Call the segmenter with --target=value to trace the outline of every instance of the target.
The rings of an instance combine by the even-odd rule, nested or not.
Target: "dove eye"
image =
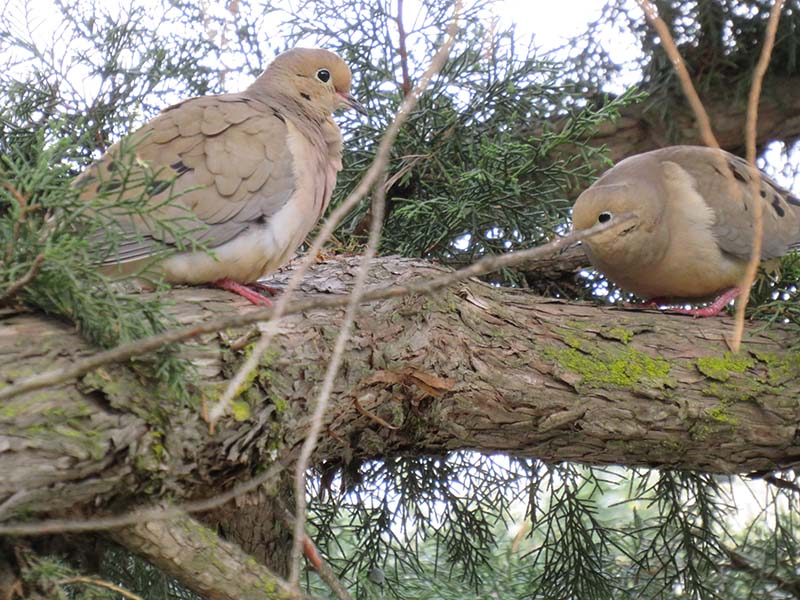
[[[331,76],[330,72],[326,69],[322,68],[324,69],[319,69],[316,74],[317,79],[324,83],[326,83],[330,80]]]
[[[613,216],[611,212],[604,211],[599,214],[597,219],[598,223],[602,224],[611,221]]]

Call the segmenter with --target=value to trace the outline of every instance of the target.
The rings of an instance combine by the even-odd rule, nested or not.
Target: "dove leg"
[[[257,305],[272,306],[272,302],[267,298],[245,285],[236,282],[227,278],[223,278],[212,283],[213,286],[226,290],[243,297],[252,303]]]
[[[705,307],[692,309],[672,308],[665,309],[665,312],[676,314],[684,314],[693,316],[699,318],[715,316],[730,303],[730,301],[735,299],[740,295],[741,291],[738,287],[734,287],[720,294],[712,303]]]

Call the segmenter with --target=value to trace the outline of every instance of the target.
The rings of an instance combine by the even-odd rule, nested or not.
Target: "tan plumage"
[[[97,198],[100,193],[113,205],[140,194],[143,188],[130,185],[130,180],[143,179],[146,171],[152,173],[148,204],[155,211],[147,218],[129,215],[129,211],[109,211],[123,233],[123,239],[110,255],[104,257],[104,270],[112,274],[132,273],[142,268],[165,244],[183,250],[156,264],[155,273],[169,282],[195,284],[227,280],[242,283],[254,282],[287,262],[327,207],[341,166],[342,139],[331,113],[344,106],[364,110],[350,95],[351,73],[346,64],[337,55],[321,49],[294,49],[278,56],[252,84],[241,93],[191,98],[168,108],[131,135],[111,147],[102,158],[75,180],[82,198]],[[157,222],[177,223],[183,230],[178,237]],[[214,257],[203,251],[191,251],[196,242],[214,249]],[[132,148],[134,154],[124,166],[122,147]]]
[[[800,201],[763,174],[757,193],[753,193],[750,172],[745,161],[725,151],[693,146],[673,146],[626,158],[608,171],[578,198],[573,208],[573,226],[576,231],[586,229],[600,222],[612,222],[615,216],[630,213],[634,219],[585,240],[587,253],[593,265],[614,283],[642,298],[705,298],[740,284],[750,255],[754,232],[754,203],[762,203],[763,231],[762,260],[779,257],[800,245]]]

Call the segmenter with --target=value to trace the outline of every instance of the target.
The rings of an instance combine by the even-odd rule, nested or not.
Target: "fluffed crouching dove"
[[[588,257],[595,268],[620,287],[644,299],[706,299],[722,294],[707,308],[672,311],[697,316],[714,316],[737,295],[750,257],[754,235],[754,212],[756,203],[762,204],[763,230],[762,260],[777,258],[800,246],[800,200],[763,174],[758,188],[753,189],[751,173],[745,161],[725,151],[697,146],[673,146],[628,157],[608,171],[579,196],[573,207],[573,229],[580,230],[619,219],[621,223],[583,241]]]
[[[211,284],[234,292],[257,304],[270,301],[246,286],[278,269],[291,258],[328,205],[341,166],[342,136],[331,115],[340,107],[366,111],[350,94],[351,74],[343,59],[326,50],[296,48],[279,55],[247,89],[240,93],[195,97],[169,107],[134,133],[111,147],[102,157],[75,180],[81,198],[96,198],[101,191],[109,198],[112,217],[123,237],[103,259],[102,270],[113,277],[136,273],[149,264],[149,274],[175,284]],[[150,209],[145,216],[115,209],[126,197],[141,195],[142,187],[129,189],[125,182],[146,171],[151,174],[147,204]],[[166,247],[179,247],[179,251],[152,265],[153,257]],[[126,145],[135,155],[125,169],[120,168]],[[164,222],[180,225],[180,234],[172,227],[163,227]],[[214,256],[196,246],[210,249]]]

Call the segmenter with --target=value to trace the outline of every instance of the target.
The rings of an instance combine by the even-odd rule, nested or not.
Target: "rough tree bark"
[[[743,355],[726,357],[730,320],[722,318],[699,320],[644,311],[629,311],[542,298],[469,280],[438,295],[377,302],[362,308],[335,391],[316,459],[383,457],[399,452],[439,453],[460,449],[513,453],[552,461],[574,460],[597,464],[669,466],[732,473],[794,466],[800,458],[800,446],[795,438],[800,407],[800,353],[787,350],[795,334],[776,327],[759,333],[753,325]],[[0,491],[4,515],[50,513],[100,499],[131,499],[138,490],[152,497],[166,486],[182,497],[195,497],[224,486],[263,458],[293,447],[303,439],[309,401],[313,398],[342,315],[339,310],[315,310],[283,319],[275,344],[231,416],[211,435],[198,410],[201,399],[211,403],[248,348],[231,349],[243,331],[208,335],[186,351],[197,366],[200,386],[195,406],[176,406],[125,367],[108,366],[75,381],[5,401],[0,412]],[[68,325],[32,313],[19,313],[0,321],[0,380],[5,384],[93,352]],[[226,293],[197,288],[173,290],[177,313],[187,324],[246,307]],[[346,292],[357,259],[342,259],[318,265],[304,284],[304,294]],[[431,264],[386,257],[373,268],[373,286],[442,272]],[[358,411],[355,401],[399,428],[389,430]]]
[[[693,469],[722,473],[763,472],[800,466],[800,352],[789,349],[797,334],[777,327],[761,331],[751,323],[742,354],[732,357],[724,341],[731,331],[730,318],[698,319],[544,299],[518,290],[494,288],[477,281],[466,281],[432,297],[417,296],[372,303],[361,308],[313,462],[339,462],[413,454],[436,455],[466,449],[559,461]],[[342,318],[342,311],[317,309],[283,319],[274,344],[227,419],[211,434],[201,415],[201,402],[215,402],[226,380],[246,356],[257,328],[206,335],[183,350],[197,367],[197,395],[191,406],[177,404],[127,366],[109,365],[76,380],[0,403],[0,521],[61,515],[78,519],[123,510],[165,497],[187,500],[210,496],[259,471],[303,442],[309,412]],[[0,319],[0,386],[77,359],[92,352],[70,326],[34,313],[17,313]],[[198,288],[172,291],[176,314],[187,324],[248,307],[223,291]],[[358,259],[342,258],[317,265],[302,287],[304,295],[346,293]],[[385,285],[441,273],[442,269],[424,262],[388,257],[375,262],[370,285]]]

